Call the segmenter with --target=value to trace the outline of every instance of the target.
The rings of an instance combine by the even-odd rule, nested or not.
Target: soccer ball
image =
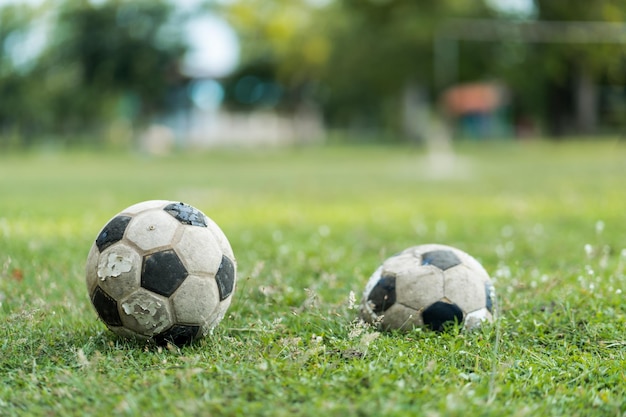
[[[100,318],[110,330],[121,336],[153,340],[160,344],[172,343],[176,345],[183,345],[207,334],[222,320],[230,304],[236,282],[236,263],[232,249],[226,237],[218,225],[196,208],[180,202],[153,200],[139,203],[125,209],[110,220],[99,233],[88,255],[86,269],[86,283],[92,304]]]
[[[437,244],[427,244],[409,248],[387,259],[373,274],[366,285],[360,309],[361,317],[367,322],[374,324],[386,330],[409,330],[416,327],[424,327],[441,332],[450,323],[462,324],[467,329],[475,328],[485,321],[492,321],[494,316],[495,291],[488,274],[479,262],[465,252],[449,246]]]

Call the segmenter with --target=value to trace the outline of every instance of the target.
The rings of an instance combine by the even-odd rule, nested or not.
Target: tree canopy
[[[178,62],[185,50],[183,42],[176,38],[176,31],[169,30],[172,6],[160,0],[127,2],[120,0],[111,0],[96,6],[86,0],[67,0],[51,8],[45,4],[36,8],[25,5],[13,5],[0,8],[1,28],[0,43],[5,45],[0,76],[0,129],[5,132],[16,131],[24,137],[54,133],[70,137],[79,133],[96,133],[117,118],[128,118],[141,121],[164,109],[167,105],[166,96],[169,88],[178,81]],[[36,15],[46,20],[47,42],[35,61],[27,67],[16,65],[7,52],[6,43],[17,33],[27,33],[38,28],[28,23]]]
[[[626,123],[619,109],[624,109],[626,77],[626,31],[623,24],[617,38],[603,38],[602,33],[584,34],[626,19],[626,0],[602,0],[591,4],[581,0],[566,2],[536,0],[533,8],[521,14],[493,7],[493,2],[390,0],[348,0],[340,2],[283,1],[265,2],[242,0],[234,3],[228,12],[247,46],[247,62],[271,62],[277,79],[288,86],[309,85],[308,91],[322,107],[329,123],[338,126],[361,124],[395,129],[399,126],[403,93],[409,85],[420,85],[434,104],[444,89],[452,83],[495,80],[507,86],[513,99],[511,116],[532,118],[553,134],[593,130],[597,120],[615,128]],[[501,38],[497,31],[478,39],[471,31],[484,31],[493,22],[510,29],[512,36]],[[547,36],[521,36],[534,32],[542,21],[551,28]],[[438,54],[455,54],[453,61],[442,60],[443,66],[437,66]],[[615,101],[608,111],[594,117],[611,98]],[[449,42],[437,51],[438,39],[447,37]],[[457,22],[456,33],[445,31]],[[462,21],[473,23],[469,25],[457,24]]]
[[[626,29],[626,0],[568,1],[535,0],[532,7],[521,14],[494,7],[494,1],[422,0],[239,0],[226,2],[207,1],[198,7],[222,16],[237,31],[242,49],[239,68],[227,78],[219,80],[226,88],[226,104],[235,110],[248,110],[263,106],[290,113],[311,102],[320,109],[330,128],[360,127],[402,134],[403,99],[409,89],[417,87],[434,107],[444,90],[457,82],[498,81],[510,90],[512,118],[527,117],[554,134],[597,131],[599,126],[620,130],[626,123]],[[0,136],[15,133],[25,137],[50,133],[65,135],[80,132],[97,132],[113,120],[123,118],[140,125],[167,111],[175,102],[170,98],[182,91],[190,80],[181,74],[180,64],[187,47],[180,31],[184,18],[175,13],[175,3],[159,0],[122,1],[59,0],[35,6],[18,3],[0,7]],[[37,21],[47,30],[44,49],[19,61],[10,53],[30,36]]]

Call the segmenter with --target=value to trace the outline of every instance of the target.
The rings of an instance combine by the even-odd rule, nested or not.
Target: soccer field
[[[384,415],[465,416],[626,416],[626,142],[607,141],[460,144],[453,155],[430,155],[418,147],[320,147],[274,150],[224,150],[153,157],[138,154],[38,152],[0,156],[0,416],[107,416],[111,415],[202,416]],[[117,338],[98,320],[87,296],[84,274],[86,256],[101,227],[124,207],[149,199],[177,200],[194,205],[218,223],[229,239],[238,263],[238,284],[229,311],[212,335],[190,346],[162,348]],[[457,247],[476,257],[491,275],[497,292],[498,320],[475,331],[384,333],[358,322],[358,304],[367,279],[385,258],[407,247],[424,243],[441,243]]]

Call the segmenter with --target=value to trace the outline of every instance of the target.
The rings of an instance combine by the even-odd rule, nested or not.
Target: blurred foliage
[[[159,1],[127,2],[120,0],[111,1],[98,8],[90,7],[88,2],[82,0],[65,4],[59,14],[59,23],[53,36],[54,42],[43,60],[44,68],[60,67],[66,69],[74,68],[75,80],[67,80],[82,89],[79,95],[71,88],[60,96],[62,112],[58,117],[79,127],[83,121],[96,122],[100,114],[114,114],[117,106],[130,107],[126,112],[131,116],[146,117],[163,108],[166,89],[176,79],[176,64],[184,50],[182,44],[169,44],[161,41],[161,33],[171,11],[171,6]]]
[[[465,16],[476,16],[487,12],[481,2],[462,2],[451,0],[433,2],[426,0],[403,0],[384,2],[375,2],[364,0],[351,0],[341,4],[342,14],[350,17],[350,23],[340,28],[333,37],[335,48],[332,52],[331,63],[324,74],[325,100],[328,104],[328,114],[332,121],[341,124],[347,123],[359,125],[382,124],[398,132],[402,122],[401,117],[402,96],[405,89],[411,85],[417,85],[430,89],[430,96],[434,97],[433,50],[434,35],[443,19]],[[474,63],[467,61],[468,68]],[[340,92],[336,98],[334,92]]]
[[[453,43],[456,56],[447,84],[438,83],[436,44],[447,23],[488,19],[518,25],[544,21],[586,22],[625,22],[626,0],[568,1],[534,0],[534,10],[522,15],[493,7],[494,1],[440,0],[240,0],[203,2],[197,11],[219,14],[238,32],[242,50],[239,68],[226,79],[219,80],[225,86],[225,105],[234,110],[249,110],[261,107],[292,113],[311,107],[319,109],[329,127],[384,131],[396,137],[403,133],[406,92],[415,87],[433,107],[443,91],[453,83],[499,80],[511,90],[511,118],[528,118],[554,134],[571,134],[581,110],[577,105],[582,81],[593,84],[599,124],[615,131],[626,125],[626,56],[624,43],[593,42],[525,42],[519,39],[472,40],[456,33]],[[101,137],[114,121],[121,121],[139,128],[180,104],[190,80],[180,74],[180,62],[186,50],[181,30],[185,18],[176,13],[175,3],[164,0],[108,1],[56,0],[37,6],[15,3],[0,8],[0,145],[13,137],[21,141],[46,134],[58,137]],[[10,57],[11,46],[28,36],[31,27],[45,20],[48,40],[41,55],[19,63]]]
[[[264,78],[272,69],[274,79],[300,98],[311,99],[320,104],[329,126],[342,127],[388,128],[397,133],[401,132],[403,96],[407,88],[418,85],[433,105],[446,86],[436,85],[435,39],[446,22],[464,19],[500,19],[513,25],[537,21],[604,22],[623,22],[626,18],[626,0],[601,0],[591,4],[582,0],[563,2],[537,0],[529,14],[519,15],[490,7],[488,2],[406,0],[286,1],[239,0],[227,9],[227,14],[241,35],[245,50],[244,66],[235,78],[255,73],[262,62]],[[513,99],[512,116],[533,119],[545,125],[551,134],[572,133],[573,122],[569,131],[560,130],[560,118],[570,122],[577,117],[575,108],[577,83],[583,75],[599,86],[618,86],[612,90],[622,107],[626,99],[626,58],[624,43],[527,42],[495,38],[488,42],[478,42],[463,37],[462,33],[455,40],[456,66],[451,71],[456,77],[455,82],[502,80],[510,89]],[[620,127],[626,124],[623,117],[612,118],[605,110],[600,121]],[[600,105],[607,103],[608,94],[599,97]],[[614,103],[611,107],[614,116],[621,108]],[[293,94],[286,103],[293,104]]]
[[[479,16],[488,12],[482,2],[410,0],[373,1],[365,0],[354,0],[322,2],[301,0],[297,1],[279,0],[269,2],[261,0],[242,0],[233,3],[226,12],[242,39],[245,60],[242,72],[255,72],[259,63],[264,63],[265,73],[271,66],[275,80],[286,87],[289,106],[300,104],[303,100],[312,99],[321,105],[327,120],[332,126],[360,126],[368,128],[386,125],[393,128],[399,124],[398,113],[402,92],[409,82],[416,81],[425,85],[432,85],[433,73],[433,35],[442,19],[457,16]]]
[[[95,6],[87,0],[64,0],[52,8],[45,4],[37,8],[19,4],[0,7],[0,44],[4,44],[19,30],[25,37],[30,29],[29,22],[34,15],[52,22],[45,47],[35,62],[28,66],[12,64],[6,46],[3,52],[0,76],[0,132],[18,134],[26,140],[43,135],[57,135],[65,140],[86,136],[98,137],[107,130],[114,121],[125,118],[140,123],[166,108],[167,90],[178,82],[178,62],[185,50],[184,45],[169,28],[172,5],[160,0],[133,1],[113,0]]]
[[[626,128],[626,36],[622,36],[622,43],[596,42],[581,43],[571,42],[540,43],[523,45],[507,43],[502,46],[515,49],[513,59],[506,62],[499,61],[498,75],[507,82],[513,91],[519,111],[532,114],[543,119],[550,135],[572,134],[571,128],[576,128],[576,90],[582,77],[586,77],[598,87],[598,114],[600,123],[622,129]],[[580,23],[591,22],[618,23],[623,25],[626,20],[626,0],[601,0],[592,2],[578,1],[559,2],[547,0],[535,0],[537,11],[537,20],[550,22],[554,21]],[[607,106],[608,102],[615,96],[621,97],[618,103]]]

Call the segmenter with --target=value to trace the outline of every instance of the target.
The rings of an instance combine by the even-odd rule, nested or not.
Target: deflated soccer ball
[[[236,282],[236,263],[232,249],[226,237],[218,225],[196,208],[180,202],[154,200],[140,203],[127,208],[111,219],[99,233],[88,255],[86,269],[86,282],[91,301],[100,318],[111,331],[121,336],[155,340],[158,344],[172,343],[181,346],[207,334],[222,320],[230,304]]]
[[[461,324],[468,329],[476,328],[484,321],[492,321],[494,316],[495,291],[488,274],[479,262],[465,252],[449,246],[436,244],[427,244],[409,248],[387,259],[373,274],[366,285],[360,310],[362,319],[386,330],[409,330],[416,327],[426,327],[440,332],[451,323]]]

